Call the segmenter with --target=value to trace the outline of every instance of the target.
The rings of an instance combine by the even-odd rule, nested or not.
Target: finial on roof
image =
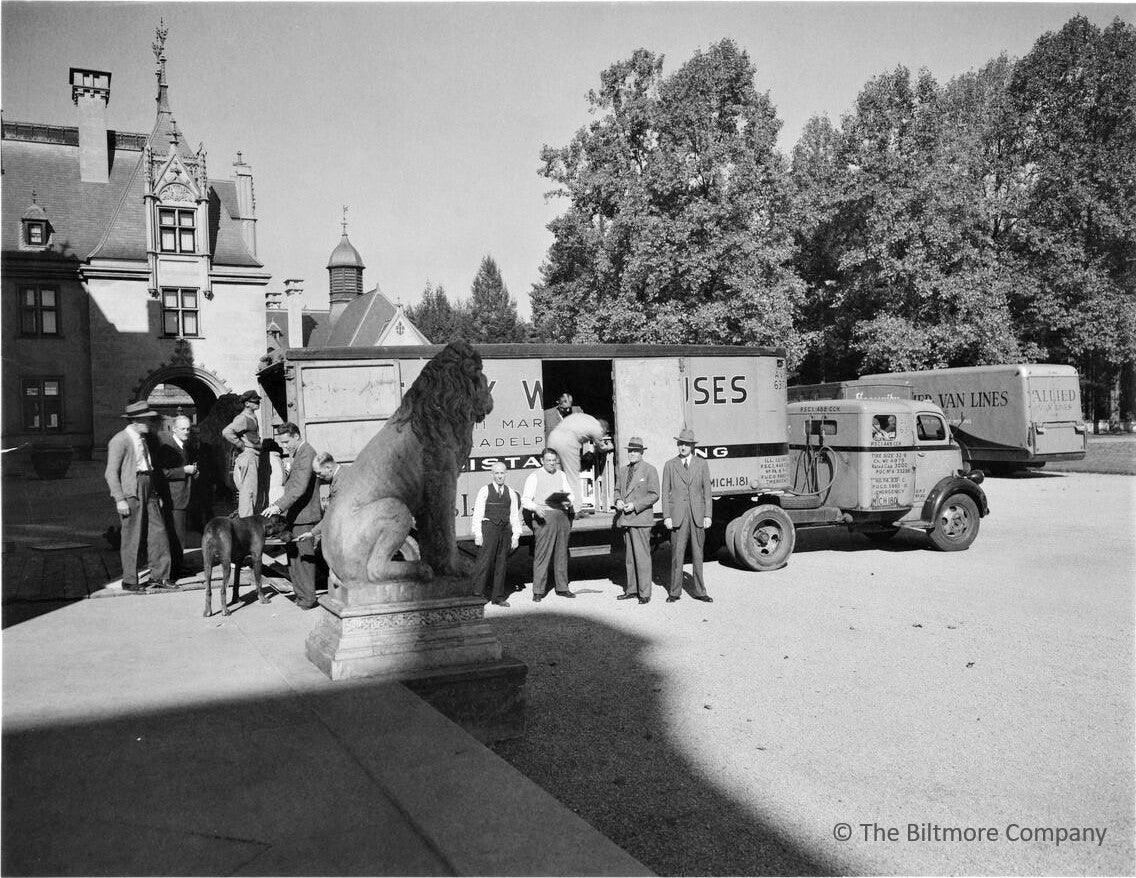
[[[237,153],[237,164],[243,164],[242,156],[242,152],[238,150]]]
[[[159,80],[159,85],[165,85],[165,70],[166,58],[164,50],[166,40],[168,33],[168,29],[164,24],[164,18],[162,18],[159,25],[156,29],[156,40],[152,45],[157,63],[156,74]]]
[[[33,204],[37,204],[37,194],[35,189],[33,188],[31,193],[32,197]]]
[[[343,218],[342,222],[343,228],[343,233],[346,237],[347,231],[347,218],[348,206],[343,204]]]
[[[171,114],[170,119],[170,129],[169,138],[171,145],[175,146],[179,143],[180,135],[177,126],[176,120]]]

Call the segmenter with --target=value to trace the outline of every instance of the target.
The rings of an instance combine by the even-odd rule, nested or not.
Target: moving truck
[[[613,485],[616,468],[624,463],[625,444],[633,435],[642,437],[647,448],[644,458],[661,471],[666,460],[676,455],[675,437],[685,424],[693,428],[699,444],[696,452],[710,460],[714,499],[736,498],[746,507],[755,491],[780,491],[788,488],[788,461],[785,352],[778,349],[715,346],[490,344],[477,346],[494,401],[493,411],[474,431],[470,457],[458,480],[456,518],[458,543],[472,542],[470,517],[478,488],[490,481],[492,465],[500,460],[508,468],[507,483],[520,492],[528,475],[538,468],[546,435],[544,413],[566,389],[585,412],[610,422],[616,452],[599,466],[581,473],[581,484],[573,487],[589,504],[573,524],[571,552],[575,555],[611,552],[614,533]],[[403,394],[441,346],[288,349],[283,360],[263,369],[258,378],[282,419],[295,422],[316,450],[332,452],[337,461],[349,464],[398,407]]]
[[[866,375],[853,384],[906,381],[911,383],[913,398],[932,401],[944,410],[968,466],[993,472],[1006,472],[1025,467],[1040,467],[1050,460],[1081,460],[1086,454],[1088,427],[1082,420],[1080,388],[1076,370],[1072,366],[1045,364],[1010,364]]]

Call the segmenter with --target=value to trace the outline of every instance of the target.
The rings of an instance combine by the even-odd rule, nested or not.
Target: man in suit
[[[332,454],[325,451],[317,454],[314,460],[314,468],[320,484],[325,484],[329,486],[325,499],[321,498],[321,519],[309,532],[312,538],[318,543],[322,535],[322,518],[337,493],[339,480],[342,474],[346,471],[344,466],[336,462]]]
[[[664,524],[672,533],[672,554],[671,577],[667,602],[679,601],[682,593],[683,577],[683,563],[687,542],[691,544],[694,584],[692,595],[696,600],[709,602],[713,600],[706,592],[703,577],[703,551],[705,531],[712,524],[712,498],[709,467],[703,459],[693,454],[696,442],[693,430],[684,427],[676,439],[678,455],[665,463],[662,481],[662,496]]]
[[[626,565],[626,583],[624,591],[616,600],[638,598],[640,605],[650,602],[652,586],[652,571],[650,545],[650,535],[654,522],[654,505],[660,497],[660,484],[657,469],[643,460],[644,447],[641,437],[631,437],[627,445],[628,463],[618,471],[615,488],[615,507],[618,513],[616,524],[623,530]]]
[[[170,545],[172,565],[172,578],[177,579],[182,575],[182,564],[186,542],[186,530],[187,514],[190,507],[194,480],[197,473],[196,454],[189,444],[191,420],[183,415],[174,419],[169,436],[162,436],[159,451],[159,463],[167,488],[169,522],[172,526],[173,536]]]
[[[560,394],[554,407],[544,410],[544,428],[546,439],[554,428],[558,426],[563,419],[571,414],[584,412],[581,407],[573,404],[573,395],[566,390]]]
[[[120,551],[124,590],[135,592],[147,591],[146,587],[139,584],[138,570],[142,536],[146,534],[147,552],[152,588],[175,590],[179,588],[170,578],[170,551],[160,503],[159,488],[162,472],[155,468],[150,440],[151,424],[159,416],[144,400],[127,404],[123,417],[129,421],[126,427],[112,437],[108,445],[108,455],[105,478],[121,521],[121,536]]]
[[[312,446],[303,440],[298,427],[289,421],[276,427],[275,434],[276,441],[291,456],[291,465],[284,484],[284,495],[264,510],[265,517],[283,515],[288,529],[300,535],[288,543],[289,572],[297,606],[304,610],[316,608],[316,569],[315,540],[311,533],[313,527],[318,524],[322,517],[317,477],[314,469],[315,451]]]

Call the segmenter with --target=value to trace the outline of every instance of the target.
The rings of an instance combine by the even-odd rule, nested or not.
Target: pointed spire
[[[344,204],[342,208],[343,212],[343,218],[342,222],[343,230],[343,236],[346,237],[347,233],[347,218],[348,206]]]

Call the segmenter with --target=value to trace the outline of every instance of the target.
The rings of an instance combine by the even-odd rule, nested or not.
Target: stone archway
[[[139,385],[133,398],[146,399],[161,411],[169,406],[163,405],[163,397],[168,395],[155,395],[156,389],[163,387],[174,387],[184,392],[191,402],[196,422],[206,418],[219,397],[231,391],[225,382],[212,372],[187,364],[166,365],[147,375]]]

